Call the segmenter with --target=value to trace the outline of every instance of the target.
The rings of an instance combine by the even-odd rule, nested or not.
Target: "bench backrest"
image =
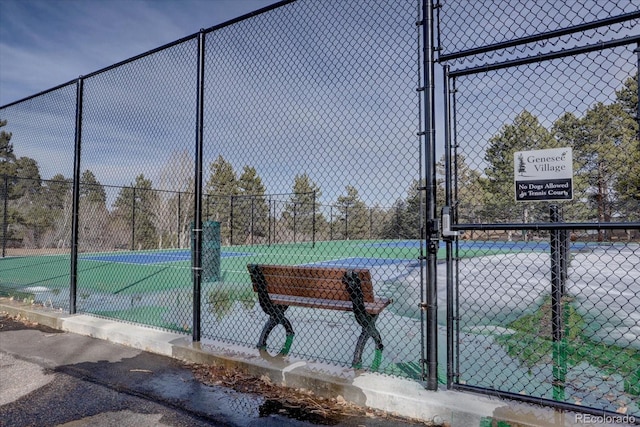
[[[347,271],[354,271],[360,280],[364,298],[364,302],[374,302],[374,296],[370,273],[365,269],[350,269],[330,267],[298,266],[268,265],[249,265],[249,272],[253,269],[262,273],[269,294],[276,294],[287,295],[318,299],[325,299],[347,301],[351,300],[343,280]],[[256,280],[260,280],[257,274],[252,274],[253,289],[257,293]]]

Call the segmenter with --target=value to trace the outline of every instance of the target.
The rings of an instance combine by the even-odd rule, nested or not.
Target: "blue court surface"
[[[148,253],[131,253],[84,256],[79,259],[83,260],[98,261],[102,262],[119,263],[143,265],[160,264],[174,262],[191,261],[191,252],[188,250],[182,250],[180,251]],[[221,258],[234,257],[242,257],[252,255],[251,253],[239,252],[223,252],[221,254]]]

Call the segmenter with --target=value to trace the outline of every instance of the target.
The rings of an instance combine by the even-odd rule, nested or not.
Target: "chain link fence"
[[[638,182],[638,7],[631,2],[584,3],[511,1],[495,9],[478,2],[431,1],[315,1],[297,0],[217,26],[0,109],[0,219],[2,223],[1,294],[52,306],[182,332],[209,344],[270,357],[282,353],[313,362],[322,370],[353,366],[422,381],[447,383],[449,387],[527,399],[573,409],[639,415],[638,276],[640,245]],[[571,148],[572,185],[569,200],[517,202],[515,178],[527,169],[518,163],[518,152]],[[426,81],[425,34],[433,30],[437,36],[438,81]],[[437,116],[438,137],[444,135],[435,157],[426,151],[428,113]],[[428,218],[434,200],[451,213],[451,227]],[[445,84],[434,105],[423,94],[430,84]],[[432,5],[437,19],[431,29],[424,14]],[[300,291],[301,281],[318,289]]]
[[[451,387],[531,400],[546,399],[556,406],[573,409],[583,408],[639,417],[640,343],[637,306],[640,301],[640,226],[638,108],[638,54],[640,15],[634,2],[581,3],[563,2],[510,2],[498,10],[479,3],[443,1],[438,11],[440,58],[445,73],[450,136],[445,149],[450,192],[447,196],[457,230],[466,230],[451,244],[451,258],[455,265],[455,276],[448,285],[453,333],[450,344]],[[544,153],[570,153],[572,188],[553,186],[555,157]],[[547,181],[526,180],[540,170]],[[530,157],[545,160],[531,165]]]
[[[231,245],[227,256],[223,250],[221,282],[203,284],[203,336],[235,344],[257,346],[264,325],[274,314],[272,306],[263,306],[252,286],[247,265],[291,265],[323,269],[369,269],[376,298],[391,297],[399,289],[393,284],[395,277],[418,269],[419,241],[402,248],[388,243],[382,229],[394,230],[394,203],[406,199],[419,175],[418,104],[418,63],[416,19],[418,12],[417,2],[302,2],[291,3],[262,15],[208,33],[205,42],[204,153],[211,161],[205,192],[211,195],[205,205],[205,217],[221,223],[222,246]],[[291,356],[350,367],[360,329],[356,312],[293,306],[286,311],[296,337],[289,350]],[[421,377],[418,309],[410,317],[398,313],[393,303],[379,314],[376,323],[385,346],[378,370],[395,374]],[[281,350],[290,331],[279,325],[261,346],[273,355]],[[376,356],[372,339],[363,350],[363,366],[370,368]],[[420,283],[413,284],[418,295]]]
[[[12,133],[7,145],[17,155],[34,159],[34,176],[9,168],[20,161],[7,157],[0,174],[8,179],[4,187],[2,289],[57,307],[194,334],[193,305],[200,307],[202,339],[256,348],[262,326],[271,314],[260,306],[247,266],[251,264],[306,266],[319,271],[362,269],[369,271],[374,298],[396,301],[374,316],[385,349],[379,341],[357,344],[358,333],[372,321],[368,313],[294,306],[288,312],[297,337],[290,350],[292,356],[351,367],[355,346],[363,355],[364,367],[421,379],[420,288],[419,196],[416,187],[420,179],[419,96],[418,2],[295,2],[279,4],[264,13],[218,26],[78,79],[62,87],[1,108],[3,127]],[[201,255],[206,265],[199,266],[195,248],[199,244],[194,205],[200,196],[203,225],[216,227],[220,236],[205,230]],[[198,119],[202,128],[202,194],[196,186],[198,151],[193,131]],[[263,347],[269,354],[280,350],[286,332],[278,326]],[[26,194],[50,194],[55,185],[56,209]],[[25,206],[30,202],[51,214],[52,220],[36,224],[38,215]],[[66,102],[38,107],[46,100],[56,101],[64,93]],[[192,271],[201,269],[206,272],[197,280]],[[207,264],[218,259],[219,272]],[[32,191],[18,188],[32,182]],[[52,133],[58,125],[65,135]]]

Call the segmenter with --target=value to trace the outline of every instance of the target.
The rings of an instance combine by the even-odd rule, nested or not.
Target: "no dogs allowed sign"
[[[514,165],[515,197],[516,201],[540,201],[573,200],[573,178],[572,147],[527,151],[514,152]]]

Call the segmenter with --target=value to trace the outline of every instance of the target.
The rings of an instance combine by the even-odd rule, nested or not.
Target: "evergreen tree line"
[[[456,176],[455,212],[461,223],[524,222],[544,222],[548,220],[548,206],[543,203],[515,203],[513,184],[513,153],[517,151],[564,147],[573,147],[575,201],[564,204],[565,218],[574,222],[640,221],[640,144],[638,136],[638,75],[626,80],[610,104],[596,103],[581,118],[569,112],[558,118],[549,129],[545,128],[534,114],[524,111],[491,138],[484,159],[487,165],[483,171],[474,169],[462,154],[454,157]],[[270,196],[255,168],[245,165],[239,175],[223,156],[219,156],[210,166],[203,204],[205,219],[221,222],[222,244],[238,244],[340,239],[420,239],[423,194],[417,189],[425,184],[416,180],[391,207],[367,206],[354,186],[347,185],[344,192],[332,205],[321,205],[322,189],[305,173],[295,176],[290,195],[283,197]],[[127,187],[121,187],[110,209],[107,205],[107,191],[90,170],[85,170],[80,179],[79,210],[79,243],[81,250],[137,249],[181,247],[189,247],[193,201],[193,159],[187,151],[174,153],[159,175],[155,186],[172,191],[157,191],[150,179],[141,174]],[[71,241],[72,207],[72,180],[58,173],[50,180],[42,180],[36,160],[26,157],[16,157],[9,132],[2,130],[0,136],[0,219],[3,224],[3,240],[6,245],[29,248],[68,248]],[[444,198],[444,161],[438,164],[440,177],[436,198],[441,205]],[[0,129],[8,122],[0,120]]]
[[[402,235],[402,230],[413,226],[399,227],[399,221],[404,220],[403,213],[378,207],[370,208],[362,201],[356,188],[347,185],[346,193],[338,198],[335,205],[323,205],[318,201],[322,195],[318,186],[305,174],[295,176],[292,193],[284,195],[269,195],[254,167],[245,166],[239,177],[229,162],[220,156],[210,166],[211,173],[205,187],[203,210],[204,219],[220,222],[222,244],[251,244],[335,239],[412,238],[418,234]],[[189,247],[193,213],[193,166],[187,151],[175,154],[159,175],[162,188],[179,188],[171,191],[155,189],[151,180],[141,174],[128,187],[117,187],[101,184],[92,171],[86,170],[80,175],[78,235],[80,251]],[[49,180],[41,179],[38,164],[34,159],[14,157],[10,133],[2,131],[2,160],[0,167],[0,220],[3,224],[3,241],[5,246],[32,249],[67,249],[71,246],[73,189],[72,179],[59,174]],[[109,208],[107,191],[118,190],[115,200]]]
[[[567,147],[571,147],[573,151],[574,201],[561,203],[566,221],[575,222],[636,222],[640,220],[640,139],[638,123],[638,74],[625,80],[620,90],[615,92],[615,100],[608,104],[601,102],[595,103],[580,117],[568,112],[557,118],[548,130],[544,127],[536,116],[527,111],[523,111],[515,117],[512,123],[504,125],[498,133],[491,138],[484,159],[488,165],[482,173],[470,167],[465,156],[457,156],[456,161],[458,187],[457,212],[460,223],[490,223],[494,222],[513,223],[547,222],[549,218],[548,203],[516,203],[514,196],[514,153],[520,151]],[[600,240],[606,237],[602,231],[597,234]]]
[[[283,195],[265,195],[265,189],[253,168],[245,168],[245,173],[236,181],[220,180],[218,165],[230,166],[221,156],[217,161],[207,189],[214,190],[223,184],[233,194],[209,193],[205,195],[203,209],[204,219],[221,222],[221,236],[223,244],[246,244],[296,242],[335,239],[414,238],[418,234],[402,235],[403,230],[411,228],[408,223],[402,228],[400,222],[406,219],[402,211],[367,207],[354,187],[347,187],[345,195],[339,197],[336,205],[322,205],[316,200],[322,193],[306,174],[296,176],[294,188],[300,192]],[[151,181],[142,174],[128,187],[117,187],[100,184],[91,170],[85,170],[81,177],[79,196],[79,244],[82,251],[188,247],[193,214],[194,193],[190,191],[177,192],[154,189]],[[50,180],[41,179],[35,168],[36,173],[28,176],[18,171],[19,175],[1,175],[0,180],[0,201],[6,201],[7,209],[0,209],[0,219],[6,226],[5,244],[10,247],[67,249],[71,246],[73,181],[59,173]],[[108,206],[107,190],[117,189],[118,195],[109,210]]]

